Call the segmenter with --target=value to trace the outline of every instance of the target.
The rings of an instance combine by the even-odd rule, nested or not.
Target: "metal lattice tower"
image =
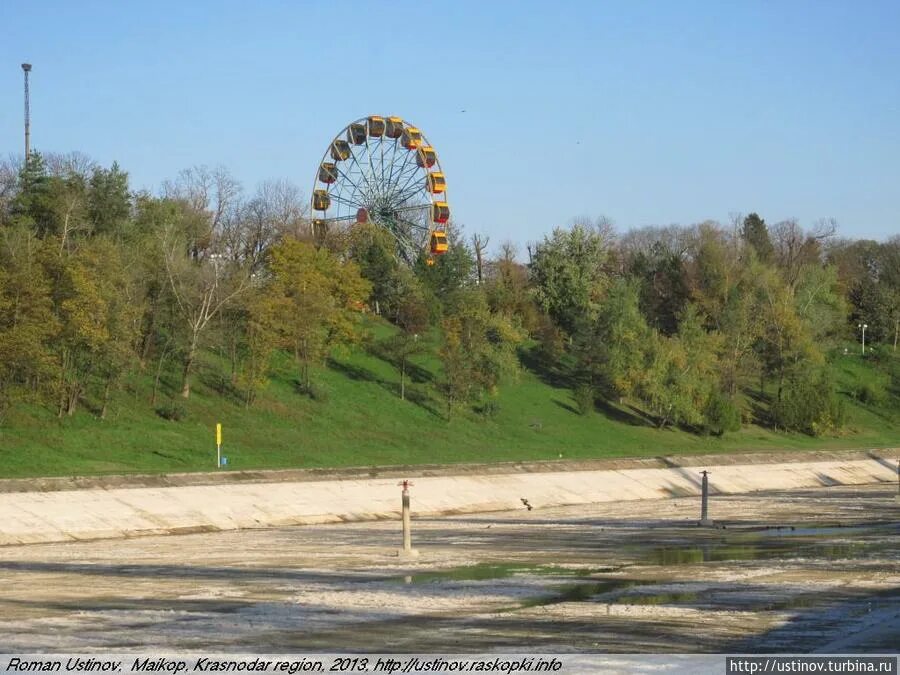
[[[29,81],[29,76],[32,66],[28,63],[23,63],[21,66],[24,73],[24,113],[25,135],[25,153],[26,163],[30,155],[30,104]]]

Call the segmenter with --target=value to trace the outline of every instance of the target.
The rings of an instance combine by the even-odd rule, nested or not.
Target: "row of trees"
[[[439,335],[442,378],[439,387],[449,417],[460,408],[496,409],[495,395],[504,379],[514,376],[522,361],[572,388],[580,408],[587,413],[597,404],[634,405],[662,426],[673,424],[718,433],[738,428],[755,408],[767,410],[766,422],[815,434],[842,422],[825,357],[829,346],[846,337],[856,322],[867,322],[872,340],[896,344],[900,312],[900,238],[883,243],[837,239],[833,221],[822,221],[805,230],[794,220],[769,226],[755,213],[728,223],[633,230],[618,236],[607,222],[578,222],[527,247],[527,264],[509,242],[489,257],[487,237],[451,230],[451,250],[430,267],[422,258],[412,269],[398,262],[390,234],[370,224],[330,231],[323,241],[309,241],[304,199],[295,187],[283,181],[268,182],[249,195],[226,170],[201,167],[183,171],[157,195],[130,192],[127,174],[116,165],[104,169],[79,155],[43,157],[34,153],[23,165],[0,164],[0,411],[23,399],[53,406],[60,416],[71,415],[87,400],[103,419],[115,391],[131,373],[152,375],[151,407],[157,407],[164,374],[178,368],[180,397],[189,398],[199,362],[215,349],[221,387],[251,406],[268,381],[276,351],[294,358],[299,388],[315,397],[314,372],[335,350],[361,344],[397,366],[400,398],[406,398],[409,367],[430,335]],[[361,316],[375,310],[397,327],[390,337],[374,344],[366,338]]]

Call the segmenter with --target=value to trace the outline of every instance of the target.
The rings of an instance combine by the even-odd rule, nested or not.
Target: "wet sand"
[[[483,652],[487,651],[676,652],[894,652],[900,642],[900,502],[895,501],[896,486],[876,485],[713,497],[711,509],[717,528],[697,528],[697,497],[547,508],[413,520],[413,538],[419,559],[398,560],[399,523],[386,521],[6,547],[0,548],[0,652],[191,650],[243,652],[328,651]]]

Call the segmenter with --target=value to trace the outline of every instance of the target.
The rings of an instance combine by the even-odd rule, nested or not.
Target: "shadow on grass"
[[[195,376],[196,382],[206,387],[231,403],[243,406],[246,402],[244,397],[238,389],[233,384],[231,374],[217,370],[210,366],[204,365],[197,368]]]
[[[576,415],[581,415],[580,411],[572,405],[568,403],[562,401],[558,399],[551,399],[553,403],[563,409]]]
[[[626,404],[621,405],[616,405],[604,399],[599,399],[595,401],[595,408],[609,419],[632,426],[655,427],[657,426],[656,422],[641,411],[633,406]]]
[[[576,384],[575,379],[567,367],[558,363],[551,363],[542,357],[538,347],[534,347],[527,349],[521,349],[518,353],[519,361],[525,369],[533,373],[544,383],[555,388],[570,389]]]
[[[406,366],[406,374],[410,381],[421,384],[426,383],[433,383],[435,380],[434,374],[427,369],[407,359]],[[371,356],[379,359],[391,366],[399,373],[400,367],[400,360],[392,356],[387,352],[382,345],[376,342],[368,346],[366,351]]]
[[[328,362],[328,367],[335,372],[339,373],[353,380],[371,382],[376,384],[400,401],[400,388],[399,381],[391,381],[380,377],[372,371],[364,367],[331,359]],[[443,417],[428,394],[420,389],[406,386],[405,400],[425,410],[436,417]]]
[[[772,398],[770,394],[763,393],[758,390],[746,390],[745,395],[750,404],[750,409],[752,416],[752,423],[763,428],[770,428],[774,426],[774,422],[772,418],[771,411]]]

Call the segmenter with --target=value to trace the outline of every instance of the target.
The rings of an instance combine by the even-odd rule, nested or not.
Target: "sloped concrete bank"
[[[523,499],[536,508],[553,506],[690,496],[700,493],[700,469],[709,470],[712,494],[844,485],[848,486],[897,481],[897,448],[852,452],[791,453],[673,457],[571,463],[557,462],[342,470],[331,474],[320,471],[263,472],[0,481],[0,545],[7,545],[308,524],[399,517],[398,477],[413,479],[413,510],[420,516],[523,508]]]

